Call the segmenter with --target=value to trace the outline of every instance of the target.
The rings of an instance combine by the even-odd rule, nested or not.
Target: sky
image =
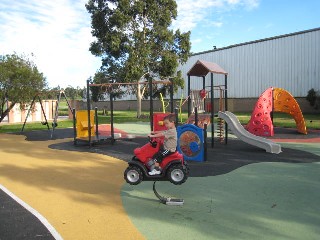
[[[94,40],[91,34],[91,23],[90,16],[85,7],[86,0],[0,0],[0,55],[16,53],[29,56],[46,78],[50,88],[59,86],[63,88],[70,86],[75,87],[83,87],[89,77],[94,75],[101,65],[101,59],[94,56],[89,52],[90,43]],[[191,51],[194,53],[211,50],[215,46],[219,48],[237,44],[320,27],[320,0],[177,0],[178,10],[178,18],[172,22],[172,29],[179,29],[183,32],[191,31]]]

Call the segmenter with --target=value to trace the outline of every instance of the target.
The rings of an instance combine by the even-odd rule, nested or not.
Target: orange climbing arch
[[[304,118],[300,108],[297,102],[293,96],[287,91],[285,89],[279,88],[274,88],[273,91],[273,111],[276,112],[282,112],[290,114],[294,119],[296,123],[297,129],[297,131],[303,134],[307,134],[306,126]]]
[[[264,93],[262,93],[258,100],[252,113],[251,118],[247,126],[247,129],[249,132],[258,136],[274,136],[273,125],[270,116],[271,111],[278,112],[282,112],[290,114],[294,118],[297,127],[297,131],[303,134],[307,134],[307,132],[304,118],[300,108],[298,104],[292,95],[287,91],[281,88],[271,88],[273,87],[267,89]]]

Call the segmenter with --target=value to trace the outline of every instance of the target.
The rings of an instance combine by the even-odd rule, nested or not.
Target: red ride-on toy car
[[[134,150],[134,156],[131,161],[128,162],[129,166],[127,168],[124,173],[124,178],[126,182],[132,185],[136,185],[143,181],[165,181],[167,180],[176,185],[179,185],[183,183],[187,180],[189,173],[189,169],[186,163],[183,158],[183,155],[176,151],[176,152],[164,158],[160,165],[162,169],[161,174],[152,176],[148,174],[149,170],[146,165],[148,161],[150,161],[155,153],[157,153],[160,147],[163,142],[163,139],[157,138],[150,138],[148,143],[141,147]]]

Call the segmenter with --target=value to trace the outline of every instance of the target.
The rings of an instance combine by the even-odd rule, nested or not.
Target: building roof
[[[296,32],[293,33],[276,36],[262,39],[258,40],[241,43],[228,46],[219,48],[214,48],[216,49],[204,51],[191,54],[191,56],[199,55],[207,53],[219,51],[236,47],[246,45],[268,41],[292,36],[297,35],[303,34],[316,31],[320,31],[320,28],[316,28],[312,29]]]
[[[227,75],[228,73],[217,64],[212,62],[202,61],[204,60],[198,60],[188,72],[187,74],[190,76],[196,76],[201,77],[206,76],[209,72],[218,74],[222,74]]]

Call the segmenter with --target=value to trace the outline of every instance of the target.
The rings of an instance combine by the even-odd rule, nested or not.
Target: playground
[[[296,129],[275,129],[274,141],[281,142],[283,152],[279,154],[271,154],[230,136],[228,145],[215,144],[215,148],[208,148],[208,160],[204,162],[189,162],[190,174],[188,181],[179,187],[166,182],[160,182],[158,186],[160,192],[166,195],[183,198],[186,203],[182,206],[168,206],[160,203],[152,191],[152,182],[144,182],[137,186],[129,186],[123,179],[123,172],[132,155],[133,149],[143,144],[148,140],[142,136],[149,131],[149,125],[137,124],[128,127],[123,124],[117,124],[115,129],[130,134],[142,134],[129,141],[118,140],[115,144],[99,145],[91,147],[80,147],[73,144],[73,129],[56,129],[54,139],[49,139],[47,131],[35,131],[18,134],[1,134],[1,172],[0,181],[3,186],[42,215],[63,239],[163,239],[168,238],[185,239],[262,239],[312,239],[316,239],[319,234],[319,198],[320,142],[319,131],[312,131],[307,135],[297,134]],[[2,190],[0,194],[2,209],[9,207],[10,211],[1,210],[1,230],[5,239],[15,239],[39,236],[43,239],[54,239],[46,227],[29,212],[18,206],[12,198]],[[128,128],[135,130],[128,133]]]
[[[113,123],[113,86],[111,82],[105,86],[95,84],[110,90],[111,124],[98,124],[97,109],[93,110],[87,100],[87,110],[73,111],[73,128],[61,129],[54,124],[51,131],[32,131],[13,134],[1,134],[0,187],[0,237],[6,239],[29,239],[38,237],[44,239],[204,239],[317,239],[320,233],[319,203],[320,189],[319,181],[320,159],[320,130],[307,130],[298,104],[288,91],[278,88],[267,89],[259,98],[247,126],[242,126],[235,115],[227,109],[227,73],[217,64],[198,61],[188,73],[188,117],[188,122],[177,126],[178,138],[178,150],[188,166],[188,179],[181,185],[175,185],[165,181],[157,181],[158,191],[169,199],[184,199],[178,204],[173,206],[159,200],[152,182],[143,177],[139,185],[129,185],[127,179],[140,171],[126,173],[125,169],[133,163],[134,150],[148,143],[147,134],[152,130],[162,130],[164,113],[153,113],[152,97],[150,97],[150,123]],[[272,115],[274,111],[286,112],[296,120],[296,128],[278,128],[273,126]],[[202,77],[203,90],[190,90],[190,76]],[[213,73],[222,75],[225,84],[213,86]],[[173,91],[172,82],[166,81],[170,88],[170,106],[173,114]],[[205,77],[209,72],[211,76],[209,89],[205,84]],[[210,99],[210,111],[207,111],[206,98]],[[218,102],[218,109],[214,109],[214,97]],[[87,80],[87,89],[92,86]],[[149,87],[156,82],[150,80]],[[89,100],[89,89],[86,96]],[[174,159],[174,165],[179,161]]]

